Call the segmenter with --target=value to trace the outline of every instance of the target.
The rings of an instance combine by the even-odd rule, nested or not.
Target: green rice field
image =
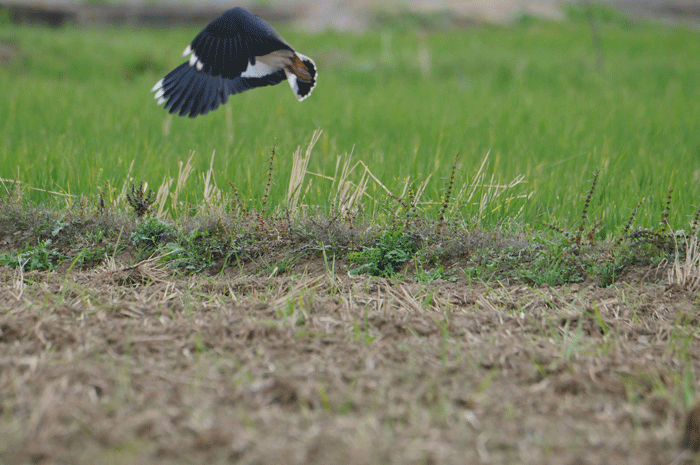
[[[530,19],[512,27],[484,26],[463,29],[410,27],[399,22],[364,33],[307,33],[278,27],[295,49],[316,60],[319,82],[312,96],[299,104],[286,83],[231,96],[228,104],[205,116],[193,119],[171,116],[155,103],[149,91],[156,81],[184,60],[179,55],[199,29],[97,29],[22,27],[5,23],[0,26],[0,43],[14,52],[11,60],[0,62],[0,178],[19,181],[27,188],[23,197],[37,203],[62,204],[75,198],[44,191],[81,196],[94,203],[101,192],[113,199],[128,183],[144,181],[155,190],[169,177],[177,180],[179,165],[192,156],[193,171],[179,194],[179,201],[193,206],[203,201],[206,173],[212,163],[213,180],[224,198],[230,198],[233,184],[241,196],[259,204],[265,188],[271,152],[276,149],[269,204],[282,205],[287,195],[294,150],[307,147],[316,128],[323,131],[313,150],[304,182],[302,204],[327,210],[338,175],[338,159],[362,163],[347,177],[359,184],[365,165],[375,178],[369,178],[363,207],[366,214],[377,215],[390,200],[384,188],[401,197],[407,184],[418,190],[421,182],[428,181],[420,200],[427,215],[436,215],[457,159],[454,194],[464,185],[476,194],[458,205],[456,214],[490,225],[516,218],[532,226],[579,217],[596,170],[601,174],[588,215],[603,223],[602,234],[609,234],[624,225],[638,202],[642,202],[636,222],[645,228],[658,224],[672,188],[671,225],[684,228],[700,206],[700,32],[618,20],[598,22],[602,66],[598,67],[589,23],[573,17],[561,24]],[[496,185],[512,185],[479,206]]]

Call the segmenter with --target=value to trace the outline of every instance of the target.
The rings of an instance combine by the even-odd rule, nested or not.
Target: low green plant
[[[379,277],[390,277],[397,273],[404,264],[409,261],[419,248],[418,242],[412,237],[404,233],[403,229],[397,230],[388,230],[384,232],[376,245],[372,247],[364,247],[362,251],[358,252],[354,252],[349,255],[350,260],[360,263],[358,267],[350,271],[351,274],[361,274]]]
[[[415,274],[415,279],[420,282],[428,282],[438,280],[438,279],[448,281],[456,281],[456,278],[448,276],[441,265],[439,265],[429,270],[420,270]]]
[[[147,227],[138,234],[139,243],[148,247],[144,250],[154,251],[156,247],[162,254],[160,261],[167,263],[169,267],[188,273],[194,273],[199,272],[212,265],[219,259],[223,260],[223,267],[230,263],[231,254],[236,253],[236,248],[228,234],[222,231],[213,230],[196,230],[188,232],[166,225],[158,225],[157,220],[152,222],[156,225],[155,229]]]
[[[0,253],[0,264],[14,268],[20,268],[25,271],[44,270],[54,270],[63,259],[63,257],[57,248],[53,246],[51,240],[47,239],[35,246],[29,246],[19,251],[15,254]]]
[[[353,321],[353,331],[351,337],[352,341],[358,341],[364,344],[371,344],[376,338],[376,336],[370,335],[368,328],[368,319],[365,314],[365,320],[363,326],[361,327],[357,320]]]
[[[139,223],[130,237],[132,243],[146,254],[152,254],[158,247],[167,243],[176,237],[176,232],[174,227],[156,218],[150,218]]]
[[[521,279],[531,284],[556,286],[561,284],[579,282],[584,279],[580,262],[580,256],[573,253],[571,241],[567,238],[546,238],[537,235],[532,240],[538,245],[532,261],[523,263],[517,273]]]
[[[280,260],[270,263],[266,264],[261,272],[264,275],[269,276],[273,276],[282,275],[288,272],[292,268],[294,263],[300,258],[291,254],[284,257]]]
[[[549,256],[545,256],[532,263],[533,267],[521,270],[520,275],[527,282],[537,285],[543,285],[556,286],[568,283],[581,282],[584,278],[578,271],[576,267],[562,260]]]
[[[285,305],[278,308],[275,313],[277,317],[283,320],[283,322],[292,321],[295,326],[302,326],[308,321],[307,311],[304,309],[309,307],[309,303],[301,293],[291,297],[286,301]],[[310,295],[308,299],[312,298]]]
[[[87,248],[82,250],[76,259],[77,259],[77,264],[82,267],[89,267],[97,265],[103,262],[106,258],[110,256],[113,250],[112,246],[106,245],[101,247]]]
[[[590,268],[590,273],[597,278],[601,287],[608,287],[612,285],[621,277],[625,270],[633,262],[635,257],[629,248],[623,250],[618,248],[618,250],[613,250],[610,257],[601,263],[593,263]]]

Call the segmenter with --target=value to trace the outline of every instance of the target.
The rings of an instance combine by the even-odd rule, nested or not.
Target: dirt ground
[[[464,279],[419,283],[353,276],[320,260],[309,260],[284,277],[255,277],[238,268],[215,276],[176,277],[151,260],[129,267],[112,262],[91,271],[30,272],[0,267],[0,464],[186,463],[295,464],[650,464],[685,463],[691,456],[681,448],[686,409],[695,401],[700,360],[697,331],[699,309],[697,296],[665,283],[659,270],[635,269],[610,289],[586,282],[556,288],[477,283]]]

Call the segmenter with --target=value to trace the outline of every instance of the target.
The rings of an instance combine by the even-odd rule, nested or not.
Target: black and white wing
[[[316,84],[316,66],[312,60],[296,52],[272,27],[259,17],[241,8],[235,8],[225,12],[201,31],[182,54],[190,58],[155,84],[152,90],[159,104],[164,103],[169,112],[192,117],[205,114],[228,101],[228,96],[258,87],[278,84],[287,78],[297,98],[301,101],[309,96]]]

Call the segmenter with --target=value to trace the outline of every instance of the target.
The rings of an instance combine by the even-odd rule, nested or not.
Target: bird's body
[[[157,83],[152,89],[159,104],[164,103],[169,112],[192,117],[205,114],[228,101],[228,96],[258,87],[278,84],[286,79],[299,101],[308,97],[316,84],[316,67],[313,60],[297,52],[264,20],[242,8],[238,7],[227,11],[200,32],[181,55],[190,57],[188,61],[177,67]]]

